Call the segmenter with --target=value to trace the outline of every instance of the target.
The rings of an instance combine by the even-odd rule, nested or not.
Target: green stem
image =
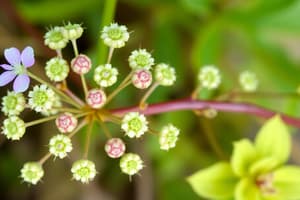
[[[139,106],[142,110],[143,109],[146,107],[146,102],[148,98],[159,85],[157,82],[155,82],[144,95],[140,101]]]
[[[58,116],[59,115],[53,115],[55,116],[51,116],[44,118],[40,119],[29,122],[26,122],[25,126],[26,128],[32,126],[43,123],[49,121],[56,119]]]
[[[109,130],[103,121],[102,122],[101,116],[97,115],[97,118],[101,127],[103,130],[103,131],[105,134],[107,138],[112,138],[111,134]]]
[[[93,119],[89,124],[87,129],[85,147],[84,154],[83,156],[86,160],[88,156],[89,149],[91,138],[92,129],[93,125]]]
[[[108,65],[111,61],[114,50],[114,48],[112,47],[110,47],[108,57],[107,59],[107,63]]]
[[[46,155],[41,158],[38,162],[42,165],[50,158],[51,154],[52,153],[47,153]]]
[[[80,122],[82,123],[79,123],[76,129],[67,136],[70,138],[71,138],[79,131],[87,124],[87,120],[85,119]]]
[[[83,88],[85,96],[86,99],[88,94],[88,89],[87,84],[85,78],[83,74],[80,75]]]
[[[112,93],[108,96],[106,101],[105,104],[108,104],[118,93],[132,83],[131,82],[129,79],[127,82],[125,82],[123,81]]]
[[[102,30],[103,27],[111,23],[113,20],[115,13],[116,6],[117,2],[117,0],[105,0],[103,13],[102,18],[101,26],[100,29]],[[107,53],[107,49],[102,40],[100,38],[99,45],[99,58],[98,63],[100,64],[105,62],[105,60]]]
[[[76,40],[71,40],[71,41],[73,48],[75,56],[76,57],[77,57],[79,53],[78,54],[78,50]]]

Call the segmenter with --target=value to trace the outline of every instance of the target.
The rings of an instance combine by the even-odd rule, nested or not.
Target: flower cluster
[[[151,128],[146,117],[142,112],[147,99],[157,86],[172,86],[176,80],[175,69],[168,64],[162,63],[155,65],[154,58],[146,49],[133,50],[128,59],[129,73],[110,94],[106,88],[118,83],[118,68],[109,63],[114,49],[123,47],[129,39],[129,34],[126,26],[115,23],[104,27],[100,34],[104,44],[111,48],[106,62],[94,67],[92,81],[98,86],[91,88],[84,75],[91,71],[93,63],[87,55],[79,53],[76,41],[82,36],[83,28],[78,24],[69,23],[63,26],[54,27],[44,35],[44,44],[57,52],[57,56],[49,59],[45,65],[45,73],[49,80],[44,80],[27,70],[34,64],[34,53],[32,47],[26,47],[21,54],[17,48],[5,49],[4,55],[9,64],[0,65],[6,71],[0,75],[0,86],[4,86],[15,78],[14,85],[14,91],[8,91],[6,96],[2,97],[2,111],[8,118],[3,121],[2,134],[11,140],[19,140],[25,134],[26,128],[53,120],[57,128],[57,132],[49,140],[48,144],[49,152],[39,160],[25,163],[21,171],[21,176],[24,181],[31,184],[37,184],[44,175],[43,164],[52,156],[57,159],[68,158],[68,154],[73,150],[72,140],[76,133],[86,126],[86,140],[83,155],[78,160],[74,162],[70,170],[74,179],[83,183],[87,183],[93,180],[97,173],[96,164],[88,158],[89,145],[91,140],[94,123],[98,123],[107,137],[104,149],[108,157],[119,160],[120,170],[127,175],[132,176],[140,172],[144,166],[141,156],[133,152],[128,152],[122,137],[127,137],[131,139],[142,137],[147,132],[156,134],[161,150],[168,150],[175,147],[179,133],[179,129],[170,124],[164,127],[158,132]],[[105,107],[119,92],[130,84],[141,90],[149,88],[139,102],[140,110],[132,111],[120,115]],[[81,77],[84,98],[80,98],[69,88],[66,80],[71,70]],[[20,116],[25,107],[43,115],[45,117],[25,123]],[[106,125],[107,121],[115,123],[123,131],[123,135],[113,137]],[[69,61],[62,56],[63,50],[71,41],[75,56]],[[27,94],[23,93],[29,88],[29,77],[39,83],[31,88]],[[152,69],[154,65],[154,69],[152,77]],[[53,81],[56,85],[49,83]]]

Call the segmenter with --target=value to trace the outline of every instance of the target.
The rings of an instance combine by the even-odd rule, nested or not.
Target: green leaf
[[[253,179],[243,178],[238,184],[235,191],[235,200],[262,200],[259,189],[256,186]]]
[[[300,168],[296,166],[286,166],[279,169],[274,172],[274,181],[273,183],[278,194],[281,198],[281,199],[294,200],[299,200],[300,198]]]
[[[217,199],[225,199],[232,198],[234,194],[234,189],[238,181],[237,177],[234,174],[229,163],[221,162],[220,162],[208,168],[199,171],[194,174],[187,179],[196,193],[201,196],[208,198]]]
[[[262,157],[270,157],[275,158],[278,162],[278,164],[281,164],[287,161],[290,153],[291,147],[291,141],[289,133],[287,128],[283,121],[281,119],[279,115],[276,115],[276,116],[267,121],[261,129],[256,137],[255,144],[258,154]]]
[[[262,174],[264,174],[273,171],[278,165],[278,160],[273,157],[268,157],[261,159],[252,164],[249,170],[250,175],[255,176]]]
[[[254,146],[251,142],[251,141],[247,139],[244,139],[240,141],[234,143],[234,147],[233,154],[231,158],[231,165],[234,172],[236,174],[240,176],[242,176],[246,175],[251,164],[256,160],[257,156],[256,150]]]

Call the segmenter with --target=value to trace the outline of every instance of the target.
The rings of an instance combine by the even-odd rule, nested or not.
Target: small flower
[[[62,104],[58,95],[56,93],[53,100],[53,108],[48,110],[44,110],[40,112],[43,116],[48,116],[57,114],[59,111],[58,107],[59,108],[62,107]]]
[[[74,131],[77,126],[78,121],[76,117],[72,116],[74,115],[70,113],[68,113],[67,112],[62,114],[57,117],[55,122],[57,127],[61,133],[69,133],[73,131]]]
[[[200,82],[202,87],[206,88],[210,90],[218,88],[221,82],[221,76],[219,70],[219,69],[214,66],[210,65],[208,65],[203,67],[202,67],[198,75],[198,79]]]
[[[73,148],[72,149],[72,144],[70,138],[64,135],[60,134],[55,136],[54,136],[50,139],[49,144],[49,149],[50,153],[56,157],[58,157],[61,159],[67,156],[67,153],[71,152]]]
[[[0,77],[0,87],[6,85],[14,80],[13,86],[13,90],[16,92],[23,92],[27,90],[29,86],[30,82],[30,78],[27,74],[27,68],[32,67],[35,61],[34,56],[34,52],[32,48],[32,47],[27,46],[20,54],[20,52],[17,48],[13,47],[8,49],[6,49],[5,48],[4,55],[6,59],[9,64],[1,64],[0,66],[6,71],[1,74]]]
[[[141,89],[145,89],[149,87],[151,85],[152,81],[152,75],[150,71],[145,69],[140,69],[135,71],[132,77],[132,82],[135,87]]]
[[[75,40],[81,37],[83,32],[83,29],[80,24],[72,24],[69,22],[68,24],[64,26],[62,32],[65,38],[69,40]]]
[[[67,61],[61,58],[57,57],[50,59],[46,64],[45,71],[46,69],[46,74],[52,82],[53,81],[57,82],[65,80],[68,75],[69,71],[69,67]]]
[[[140,157],[139,155],[131,153],[127,153],[121,158],[120,163],[120,167],[122,172],[131,176],[139,172],[143,167],[143,162]]]
[[[96,68],[94,72],[94,80],[99,86],[104,87],[108,87],[114,84],[117,80],[118,71],[117,69],[112,67],[111,64],[104,64],[106,65],[101,65]]]
[[[259,83],[255,73],[249,71],[245,71],[241,73],[239,77],[239,82],[243,90],[247,92],[252,92],[256,91],[257,88]]]
[[[119,48],[123,47],[128,40],[129,38],[129,34],[127,30],[127,27],[123,25],[119,25],[116,23],[112,23],[111,25],[107,26],[104,27],[101,34],[101,37],[106,45],[112,48]]]
[[[14,115],[18,115],[24,110],[26,102],[25,103],[25,99],[22,93],[18,93],[11,91],[13,92],[8,92],[7,95],[2,98],[2,111],[4,114],[9,116]]]
[[[38,85],[34,86],[33,90],[29,92],[29,101],[28,103],[31,108],[37,112],[48,112],[52,109],[54,104],[56,100],[56,95],[53,90],[49,88],[46,85],[42,84],[43,85]]]
[[[121,128],[125,131],[125,135],[126,135],[131,138],[135,138],[134,137],[138,138],[142,136],[148,129],[147,123],[148,125],[148,123],[144,115],[140,114],[137,112],[130,112],[125,115],[122,121],[122,123]]]
[[[159,137],[160,149],[165,150],[169,150],[170,148],[174,148],[178,139],[179,132],[180,132],[178,128],[171,124],[168,125],[163,127],[161,131],[160,132]]]
[[[90,58],[88,56],[81,54],[80,54],[71,61],[71,67],[74,72],[80,75],[85,74],[89,72],[92,66],[92,64]]]
[[[25,124],[23,120],[16,116],[11,116],[3,121],[2,132],[8,139],[14,140],[18,140],[25,134],[25,130],[26,130]]]
[[[105,104],[106,100],[106,95],[104,91],[100,89],[93,89],[89,91],[88,92],[87,98],[86,100],[88,105],[93,108],[95,109],[99,109],[100,108]]]
[[[157,65],[156,64],[155,71],[155,78],[157,82],[161,85],[165,86],[169,86],[173,85],[176,80],[176,76],[175,69],[166,64],[162,63]]]
[[[78,181],[80,181],[83,183],[88,183],[88,182],[93,180],[96,175],[97,171],[96,173],[95,165],[92,161],[86,160],[79,160],[75,162],[74,162],[72,166],[71,171],[73,174],[73,178]]]
[[[154,66],[154,60],[151,55],[152,54],[148,53],[146,49],[140,49],[138,50],[134,50],[129,57],[128,62],[129,60],[129,66],[133,69],[143,69],[150,70],[152,66],[153,64]]]
[[[21,175],[22,179],[26,182],[34,185],[38,183],[44,175],[44,171],[40,163],[36,162],[27,162],[27,164],[26,162],[21,170]]]
[[[124,143],[121,139],[117,138],[112,138],[108,140],[105,145],[105,150],[108,156],[112,158],[117,158],[121,157],[124,153],[126,148]]]
[[[68,40],[69,39],[65,38],[63,33],[65,28],[56,26],[57,27],[55,27],[47,32],[44,37],[45,41],[44,39],[45,46],[46,45],[50,48],[54,50],[59,50],[65,48],[67,44]]]

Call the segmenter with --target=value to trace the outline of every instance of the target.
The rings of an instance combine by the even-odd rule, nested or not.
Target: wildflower
[[[174,148],[178,139],[179,132],[180,132],[178,128],[171,124],[168,125],[163,127],[161,131],[160,132],[159,137],[160,149],[165,150],[169,150],[170,148]]]
[[[122,172],[131,176],[139,172],[143,167],[143,162],[138,154],[128,153],[123,156],[122,157],[120,161],[120,167]]]
[[[148,53],[146,49],[140,49],[138,50],[134,50],[129,57],[128,62],[129,60],[129,66],[133,69],[143,69],[150,70],[152,66],[153,64],[154,66],[154,60],[151,55],[152,54]]]
[[[86,160],[79,160],[75,162],[74,162],[72,166],[71,171],[73,174],[73,178],[78,181],[80,181],[83,183],[88,183],[88,182],[93,180],[96,175],[97,171],[96,173],[95,165],[92,161]]]
[[[99,89],[93,89],[89,91],[88,92],[87,98],[86,100],[88,105],[93,108],[95,109],[99,109],[100,108],[105,104],[106,100],[106,95],[104,91]]]
[[[21,176],[24,181],[34,185],[38,183],[44,175],[44,171],[40,163],[36,162],[27,162],[27,164],[26,162],[21,170]]]
[[[145,69],[139,69],[135,71],[132,77],[132,82],[135,87],[141,89],[145,89],[149,87],[151,85],[152,81],[152,76],[151,72]]]
[[[22,93],[18,93],[11,91],[13,92],[8,92],[7,95],[2,98],[2,112],[6,115],[10,115],[8,116],[14,115],[18,115],[24,110],[26,102],[25,103],[25,99]]]
[[[214,66],[210,65],[208,65],[201,68],[199,73],[198,75],[198,79],[200,82],[202,87],[210,90],[218,88],[221,82],[221,76],[219,70],[219,69]]]
[[[4,55],[6,59],[9,64],[1,64],[0,66],[6,71],[1,74],[0,77],[0,86],[4,86],[13,81],[14,80],[13,86],[13,90],[16,92],[23,92],[27,90],[29,86],[30,82],[30,78],[27,74],[27,68],[32,67],[35,61],[34,56],[34,52],[32,48],[32,47],[27,46],[20,54],[20,52],[17,48],[13,47],[8,49],[6,49],[5,48]]]
[[[42,110],[40,113],[44,116],[48,116],[57,114],[59,112],[59,108],[63,107],[62,106],[62,104],[58,95],[56,93],[53,99],[53,104],[52,109]]]
[[[80,54],[71,61],[71,67],[74,72],[80,75],[85,74],[89,72],[92,66],[92,64],[90,58],[88,56],[81,54]]]
[[[161,85],[166,86],[170,86],[174,84],[176,80],[176,76],[175,69],[166,64],[162,63],[157,65],[156,64],[155,71],[155,78],[157,82]]]
[[[108,156],[112,158],[117,158],[121,157],[124,153],[126,148],[124,143],[121,139],[117,138],[112,138],[108,140],[105,145],[105,150]]]
[[[83,32],[83,29],[80,24],[72,24],[69,22],[68,24],[64,26],[62,32],[64,37],[69,40],[75,40],[81,37]]]
[[[117,69],[112,67],[111,64],[104,64],[106,65],[101,65],[96,68],[94,72],[94,80],[99,86],[104,87],[108,87],[114,84],[117,80],[118,71]]]
[[[77,126],[78,121],[76,117],[73,116],[73,114],[69,113],[66,112],[58,116],[55,121],[57,127],[61,133],[69,133],[73,131],[74,131]]]
[[[67,156],[67,152],[68,153],[72,151],[72,144],[70,138],[64,135],[60,134],[55,136],[54,136],[50,139],[49,144],[49,150],[51,154],[62,159],[63,158]]]
[[[45,41],[44,39],[45,46],[46,45],[51,49],[56,50],[60,50],[66,47],[68,40],[64,35],[63,33],[65,28],[56,26],[57,27],[55,27],[47,32],[44,37]]]
[[[11,116],[3,121],[2,132],[8,139],[14,140],[18,140],[25,134],[25,130],[26,130],[25,124],[23,120],[16,116]]]
[[[148,129],[147,123],[148,125],[148,123],[144,115],[140,114],[137,112],[128,112],[124,117],[122,121],[121,128],[125,131],[125,135],[126,135],[131,138],[135,138],[134,137],[138,138],[142,136]]]
[[[249,71],[245,71],[241,73],[239,77],[239,82],[243,90],[247,92],[252,92],[256,91],[257,88],[259,83],[255,73]]]
[[[57,57],[50,59],[46,64],[45,71],[46,69],[46,74],[52,82],[53,81],[57,82],[65,80],[68,75],[69,71],[69,67],[67,61],[63,59],[58,57]]]
[[[119,48],[123,47],[128,40],[129,38],[129,34],[127,30],[127,27],[123,25],[119,25],[116,23],[112,23],[111,25],[107,26],[104,27],[102,31],[101,36],[102,39],[106,45],[112,48]]]

